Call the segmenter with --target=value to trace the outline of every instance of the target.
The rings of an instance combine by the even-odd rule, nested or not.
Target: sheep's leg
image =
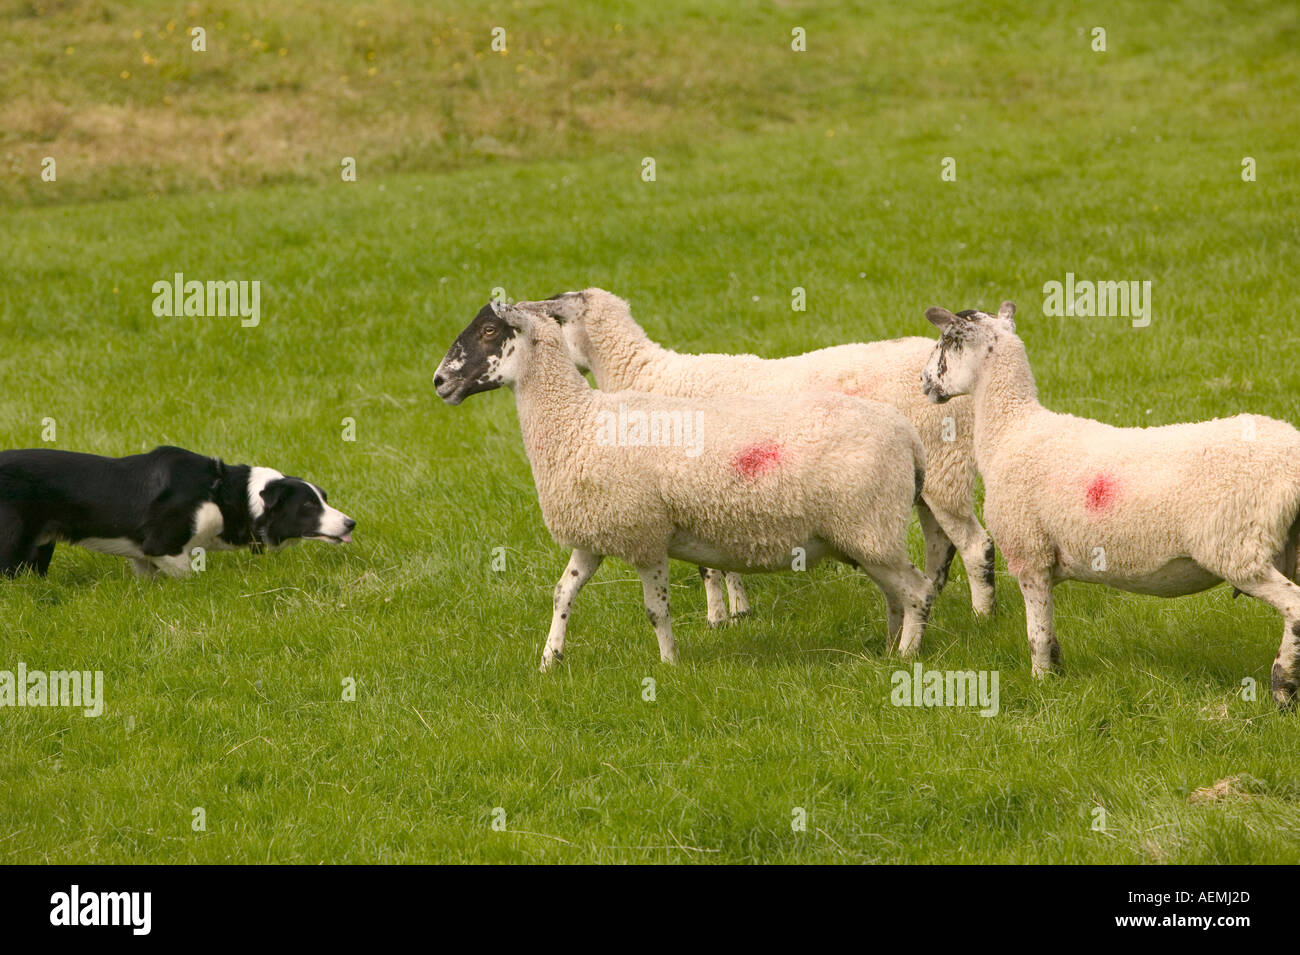
[[[929,501],[934,518],[956,547],[965,567],[971,593],[972,608],[977,615],[987,615],[993,613],[995,606],[995,550],[993,541],[971,511],[964,513],[954,513],[935,506]]]
[[[1060,647],[1054,632],[1053,615],[1053,582],[1049,570],[1030,570],[1018,575],[1018,582],[1025,602],[1028,639],[1031,652],[1032,670],[1034,677],[1042,677],[1048,673],[1061,661]]]
[[[886,653],[893,653],[897,648],[902,627],[904,614],[903,603],[895,591],[881,587],[886,602],[888,630],[886,644]]]
[[[734,619],[746,616],[750,613],[750,604],[740,574],[733,572],[726,572],[725,580],[730,606],[730,616]]]
[[[936,596],[947,583],[951,561],[956,553],[956,547],[944,531],[932,511],[922,500],[917,500],[916,505],[917,514],[925,543],[925,573],[935,590]]]
[[[896,566],[860,564],[862,570],[876,582],[885,596],[891,636],[887,644],[892,650],[895,615],[901,616],[899,627],[900,637],[898,648],[902,656],[909,657],[915,654],[920,648],[935,592],[929,580],[909,562]]]
[[[1272,667],[1271,676],[1272,691],[1276,703],[1281,709],[1290,710],[1296,705],[1297,691],[1300,686],[1300,622],[1289,620],[1284,623],[1283,639]]]
[[[1300,684],[1300,588],[1283,573],[1274,569],[1267,572],[1259,579],[1251,581],[1230,581],[1237,589],[1271,605],[1281,613],[1284,619],[1283,638],[1271,672],[1272,692],[1276,703],[1283,709],[1290,709],[1295,705]]]
[[[666,558],[656,564],[636,568],[642,583],[645,608],[650,622],[654,628],[658,639],[662,661],[670,664],[676,662],[675,640],[673,636],[669,611],[669,585],[668,563]]]
[[[700,566],[699,571],[704,583],[707,605],[707,622],[710,627],[719,627],[727,621],[727,593],[723,583],[723,573],[717,570]]]
[[[562,576],[555,586],[553,601],[553,615],[550,629],[541,659],[540,670],[544,672],[562,659],[570,610],[579,591],[595,572],[602,562],[603,556],[575,548]]]

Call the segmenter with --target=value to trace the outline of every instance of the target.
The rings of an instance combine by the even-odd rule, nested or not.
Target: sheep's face
[[[457,337],[436,370],[434,380],[436,392],[447,404],[456,405],[472,394],[515,384],[525,366],[531,343],[528,313],[518,308],[492,303],[481,309],[469,326]]]
[[[923,393],[934,403],[942,403],[955,396],[970,394],[975,388],[986,362],[1000,336],[1015,333],[1014,319],[1015,307],[1012,302],[1003,302],[996,316],[976,310],[967,310],[954,314],[943,308],[930,308],[925,315],[941,331],[941,335],[922,373],[921,381]]]

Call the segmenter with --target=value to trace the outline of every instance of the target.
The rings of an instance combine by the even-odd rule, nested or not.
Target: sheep
[[[904,656],[920,647],[934,588],[907,557],[906,538],[911,510],[924,481],[924,449],[908,420],[890,405],[824,392],[791,398],[694,400],[624,391],[593,390],[570,358],[560,326],[540,310],[494,303],[484,307],[454,342],[434,374],[436,393],[451,406],[472,394],[506,385],[514,391],[518,418],[545,525],[555,541],[573,552],[555,589],[552,622],[540,662],[543,672],[562,658],[569,614],[577,593],[608,554],[630,563],[641,580],[645,607],[666,664],[677,659],[667,600],[669,557],[736,571],[788,571],[801,556],[808,567],[826,556],[859,566],[881,588],[886,600],[890,649],[896,639]]]
[[[959,395],[972,395],[975,411],[974,455],[985,483],[985,520],[1024,596],[1033,673],[1042,677],[1060,662],[1060,650],[1052,620],[1052,587],[1058,581],[1068,579],[1098,583],[1137,593],[1172,597],[1198,592],[1224,581],[1274,607],[1284,616],[1284,636],[1272,670],[1272,693],[1281,708],[1293,707],[1300,678],[1300,588],[1296,585],[1300,506],[1300,432],[1288,423],[1256,415],[1146,428],[1123,428],[1048,410],[1040,405],[1023,342],[1016,334],[1013,302],[1003,302],[996,316],[972,310],[955,315],[943,308],[930,308],[926,316],[942,333],[925,368],[921,390],[937,404]]]
[[[753,394],[791,394],[825,389],[890,403],[901,411],[918,431],[927,456],[927,480],[917,511],[925,542],[925,568],[936,592],[944,586],[955,551],[960,553],[967,570],[973,609],[980,616],[994,611],[994,544],[974,514],[973,416],[970,401],[957,401],[942,411],[927,403],[916,385],[933,342],[921,337],[829,347],[794,357],[764,359],[749,355],[673,353],[650,339],[632,316],[627,302],[603,289],[591,288],[525,304],[563,321],[566,340],[579,367],[592,372],[598,389],[633,390],[692,398]],[[720,575],[702,567],[711,626],[727,620]],[[738,574],[726,575],[733,617],[748,612],[748,603]]]

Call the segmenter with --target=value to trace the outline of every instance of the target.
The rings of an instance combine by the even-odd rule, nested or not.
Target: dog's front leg
[[[182,552],[181,554],[160,556],[151,558],[156,570],[169,577],[180,578],[188,576],[192,568],[188,556]]]
[[[149,578],[156,576],[157,572],[157,568],[151,559],[147,558],[135,558],[133,557],[129,559],[135,574],[140,577]]]

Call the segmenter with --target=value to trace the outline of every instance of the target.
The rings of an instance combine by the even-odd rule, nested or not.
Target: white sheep
[[[932,401],[942,402],[955,395],[973,395],[975,411],[975,457],[985,483],[985,518],[1024,595],[1034,674],[1046,674],[1061,656],[1052,621],[1052,587],[1058,580],[1069,579],[1100,583],[1137,593],[1179,597],[1224,582],[1273,606],[1285,617],[1284,635],[1272,672],[1273,697],[1285,708],[1293,704],[1300,679],[1300,589],[1295,582],[1300,509],[1300,431],[1285,422],[1254,415],[1150,428],[1122,428],[1045,409],[1040,403],[1022,340],[1015,334],[1014,305],[1005,301],[996,316],[972,310],[956,315],[942,308],[929,308],[927,318],[943,332],[924,371],[923,389]]]
[[[890,644],[897,633],[904,655],[919,648],[934,589],[908,559],[906,539],[911,510],[924,478],[924,450],[908,421],[892,406],[826,393],[787,398],[693,400],[637,393],[594,391],[574,366],[557,323],[536,309],[495,305],[484,307],[453,344],[434,375],[438,395],[452,405],[469,395],[506,385],[514,390],[520,427],[546,525],[554,539],[573,554],[555,590],[553,619],[542,657],[543,671],[562,656],[569,613],[575,596],[606,555],[617,555],[637,570],[663,661],[674,662],[675,648],[668,608],[668,561],[670,557],[732,570],[761,571],[789,570],[802,553],[808,567],[826,556],[857,565],[881,587],[888,608]]]
[[[943,588],[955,550],[960,553],[967,570],[973,608],[978,615],[992,612],[994,601],[994,546],[974,512],[973,414],[969,401],[958,401],[938,410],[919,393],[918,382],[933,342],[921,337],[834,346],[792,357],[765,360],[752,355],[684,354],[671,351],[652,341],[632,316],[627,302],[607,291],[592,288],[563,294],[545,301],[521,303],[540,309],[563,323],[566,340],[579,367],[592,372],[598,388],[611,391],[631,390],[694,398],[729,395],[794,394],[811,391],[834,391],[885,402],[899,409],[917,430],[926,453],[926,484],[917,510],[925,542],[925,568],[936,592]],[[720,576],[703,568],[711,625],[726,620]],[[738,574],[726,575],[733,617],[749,610]]]

